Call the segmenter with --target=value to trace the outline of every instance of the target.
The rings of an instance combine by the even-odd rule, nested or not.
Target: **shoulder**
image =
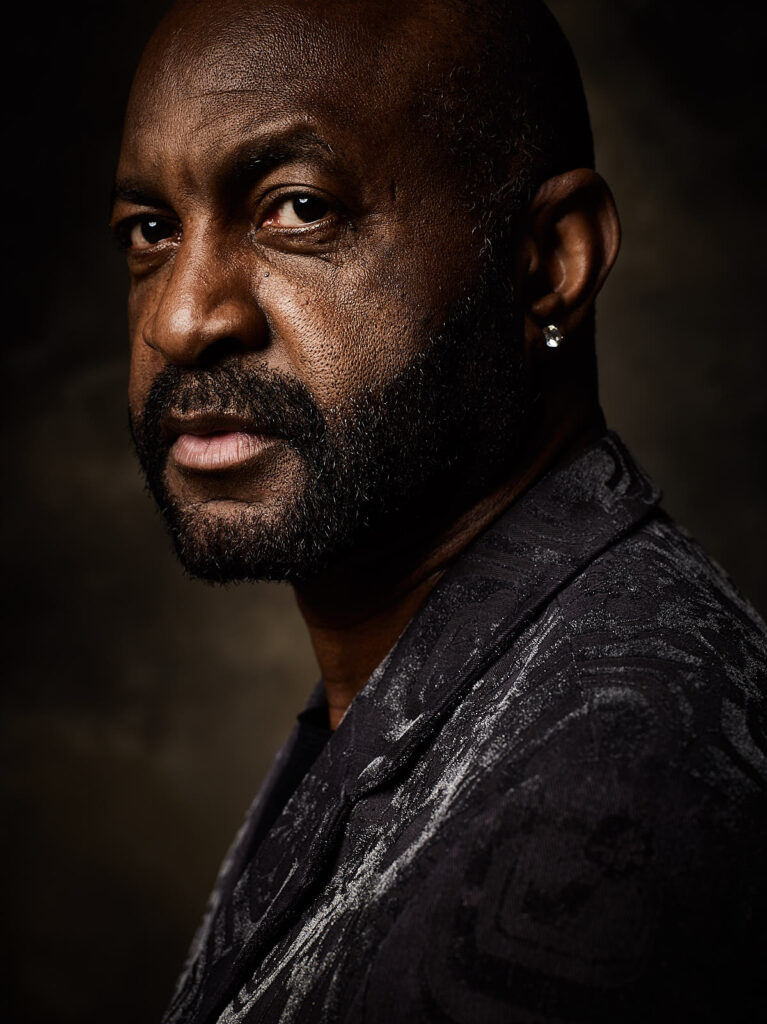
[[[504,652],[446,730],[464,737],[466,775],[483,778],[463,800],[443,840],[425,910],[440,956],[455,958],[452,1003],[481,991],[497,1011],[518,1013],[507,1019],[665,1021],[743,1019],[729,1000],[734,985],[745,993],[759,975],[753,952],[764,941],[767,843],[767,746],[764,733],[765,627],[717,567],[672,523],[660,516],[601,554],[562,589]],[[460,773],[452,760],[452,787]]]
[[[681,528],[660,514],[604,552],[560,592],[549,611],[557,635],[570,656],[569,678],[571,698],[582,702],[609,755],[610,737],[630,757],[654,756],[660,770],[692,773],[732,799],[737,789],[767,788],[767,627],[722,571]]]
[[[751,984],[755,968],[751,950],[765,939],[764,863],[767,856],[767,639],[763,623],[720,569],[672,522],[660,515],[607,550],[564,587],[496,667],[521,698],[504,721],[505,752],[495,764],[494,799],[485,804],[481,833],[488,873],[502,888],[488,891],[508,956],[543,977],[614,989],[617,1015],[632,1019],[622,999],[642,1001],[637,984],[657,1008],[673,995],[694,1000],[699,1012],[719,1002],[715,978]],[[520,710],[528,728],[519,731]]]
[[[557,601],[568,628],[586,655],[589,642],[599,641],[607,656],[626,660],[643,653],[677,667],[720,668],[746,691],[763,685],[767,658],[767,627],[724,572],[679,526],[661,512],[608,548],[560,591]]]
[[[476,750],[487,750],[485,763],[498,786],[514,794],[517,779],[534,778],[533,788],[549,788],[551,799],[580,802],[583,813],[595,812],[593,797],[599,793],[616,803],[646,803],[646,819],[667,817],[668,829],[688,828],[706,817],[731,831],[748,831],[749,814],[767,800],[767,628],[722,571],[685,533],[663,514],[657,514],[598,554],[546,599],[524,626],[509,637],[495,662],[463,702],[447,730],[470,762]],[[496,591],[491,613],[500,619],[502,602]]]
[[[603,552],[563,587],[500,658],[474,713],[482,716],[482,701],[493,706],[508,693],[507,715],[495,718],[496,749],[508,743],[496,769],[513,778],[521,757],[541,786],[549,779],[551,798],[572,801],[584,816],[599,817],[598,805],[625,805],[668,834],[693,833],[705,823],[729,833],[749,833],[750,816],[767,803],[767,628],[720,568],[682,531],[665,516],[659,514]]]

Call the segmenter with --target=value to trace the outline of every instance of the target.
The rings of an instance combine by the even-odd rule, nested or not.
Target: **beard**
[[[534,407],[522,357],[521,324],[508,315],[513,306],[506,286],[494,287],[487,273],[470,298],[457,303],[439,330],[432,333],[416,356],[388,381],[345,398],[342,405],[324,414],[304,383],[230,355],[213,365],[193,369],[168,366],[156,376],[140,416],[131,419],[131,431],[146,481],[163,514],[179,558],[190,575],[218,583],[266,579],[304,583],[347,566],[384,565],[394,553],[424,549],[461,514],[509,475],[524,446]],[[260,500],[231,502],[225,515],[203,502],[184,502],[168,490],[166,470],[171,443],[161,427],[166,414],[196,411],[236,414],[258,424],[259,432],[283,439],[292,457],[279,469],[292,488],[271,515]]]

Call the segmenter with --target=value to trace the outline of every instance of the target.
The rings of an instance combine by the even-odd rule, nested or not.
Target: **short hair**
[[[557,21],[541,0],[445,0],[446,4],[459,10],[472,38],[461,64],[453,66],[424,97],[424,116],[435,118],[478,201],[483,194],[487,205],[497,207],[499,203],[512,212],[527,206],[543,180],[571,169],[594,166],[593,141],[587,103],[575,56]]]
[[[459,12],[469,37],[461,58],[433,88],[424,90],[423,116],[436,121],[436,129],[451,153],[467,203],[475,218],[475,231],[482,240],[482,256],[504,277],[514,256],[515,232],[520,218],[544,180],[577,168],[595,168],[594,148],[588,106],[576,58],[563,31],[542,0],[442,0]],[[575,387],[576,380],[596,397],[597,389],[595,339],[595,313],[593,308],[585,315],[580,332],[583,344],[569,347],[557,367]]]

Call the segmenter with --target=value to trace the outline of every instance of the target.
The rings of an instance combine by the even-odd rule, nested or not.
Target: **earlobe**
[[[616,258],[620,243],[620,224],[612,194],[603,179],[592,170],[578,169],[547,180],[538,191],[530,206],[521,243],[519,247],[518,278],[525,309],[525,335],[529,350],[558,347],[576,333],[586,317]]]

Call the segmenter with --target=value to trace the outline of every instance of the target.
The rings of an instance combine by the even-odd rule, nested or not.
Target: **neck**
[[[369,564],[356,572],[348,567],[296,588],[296,597],[319,663],[328,702],[331,728],[337,727],[352,701],[420,608],[448,566],[471,542],[542,474],[556,462],[569,458],[599,434],[603,426],[601,418],[579,419],[578,423],[565,423],[549,434],[547,443],[537,448],[534,456],[524,462],[524,468],[462,514],[424,550],[393,557],[388,551],[384,566]]]

